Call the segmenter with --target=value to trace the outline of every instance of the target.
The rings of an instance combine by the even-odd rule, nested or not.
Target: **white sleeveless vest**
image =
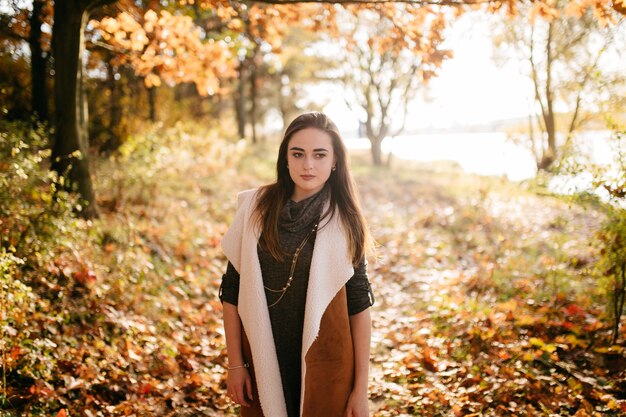
[[[238,311],[245,331],[249,340],[254,364],[260,403],[264,415],[270,417],[287,417],[287,413],[276,351],[274,343],[257,250],[260,229],[255,223],[252,216],[257,197],[257,188],[238,193],[238,207],[233,223],[222,239],[221,246],[224,253],[240,275],[240,285],[238,303]],[[302,357],[301,412],[305,396],[306,354],[318,335],[321,319],[329,304],[355,272],[348,251],[347,236],[337,213],[318,228],[311,263],[307,292],[303,330]]]

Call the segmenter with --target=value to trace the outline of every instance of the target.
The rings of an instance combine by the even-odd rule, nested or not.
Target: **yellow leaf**
[[[516,310],[517,306],[517,301],[514,299],[510,299],[509,301],[503,302],[497,304],[497,308],[504,311],[510,311],[512,312]]]
[[[587,347],[587,342],[583,340],[579,339],[574,335],[570,334],[566,336],[566,340],[571,346],[585,348]]]
[[[622,346],[616,345],[612,345],[614,346],[606,347],[599,347],[593,350],[597,353],[621,353],[625,350]]]
[[[542,351],[543,350],[547,352],[551,353],[555,351],[556,351],[557,347],[553,344],[546,344],[542,347]]]
[[[529,326],[534,324],[537,320],[536,318],[530,315],[521,315],[517,317],[516,317],[515,321],[517,326]]]
[[[144,14],[144,18],[146,22],[150,22],[154,24],[158,19],[157,13],[153,10],[149,10]]]
[[[161,85],[161,81],[160,77],[153,73],[151,73],[146,76],[144,81],[146,86],[149,87],[157,87]]]

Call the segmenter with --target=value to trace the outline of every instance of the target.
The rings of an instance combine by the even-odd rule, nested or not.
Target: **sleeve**
[[[363,311],[373,305],[375,301],[373,293],[367,275],[367,264],[365,258],[363,258],[355,269],[354,274],[346,284],[346,288],[348,308],[349,315],[354,315]]]
[[[226,270],[222,277],[222,281],[219,290],[219,298],[222,303],[227,302],[234,305],[238,305],[238,301],[240,280],[240,276],[239,274],[231,262],[228,262]]]

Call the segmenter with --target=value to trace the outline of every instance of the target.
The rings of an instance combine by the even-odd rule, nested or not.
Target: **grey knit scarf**
[[[297,232],[307,227],[322,214],[323,207],[330,193],[330,187],[327,183],[319,192],[298,202],[288,200],[279,215],[279,227],[289,232]]]

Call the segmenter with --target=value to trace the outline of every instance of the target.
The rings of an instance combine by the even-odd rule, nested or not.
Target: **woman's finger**
[[[249,405],[246,399],[244,392],[244,387],[242,386],[238,388],[237,394],[237,398],[239,399],[238,403],[241,405],[248,407]]]
[[[254,400],[253,395],[252,387],[251,378],[248,378],[245,380],[245,384],[248,398],[251,400]]]

